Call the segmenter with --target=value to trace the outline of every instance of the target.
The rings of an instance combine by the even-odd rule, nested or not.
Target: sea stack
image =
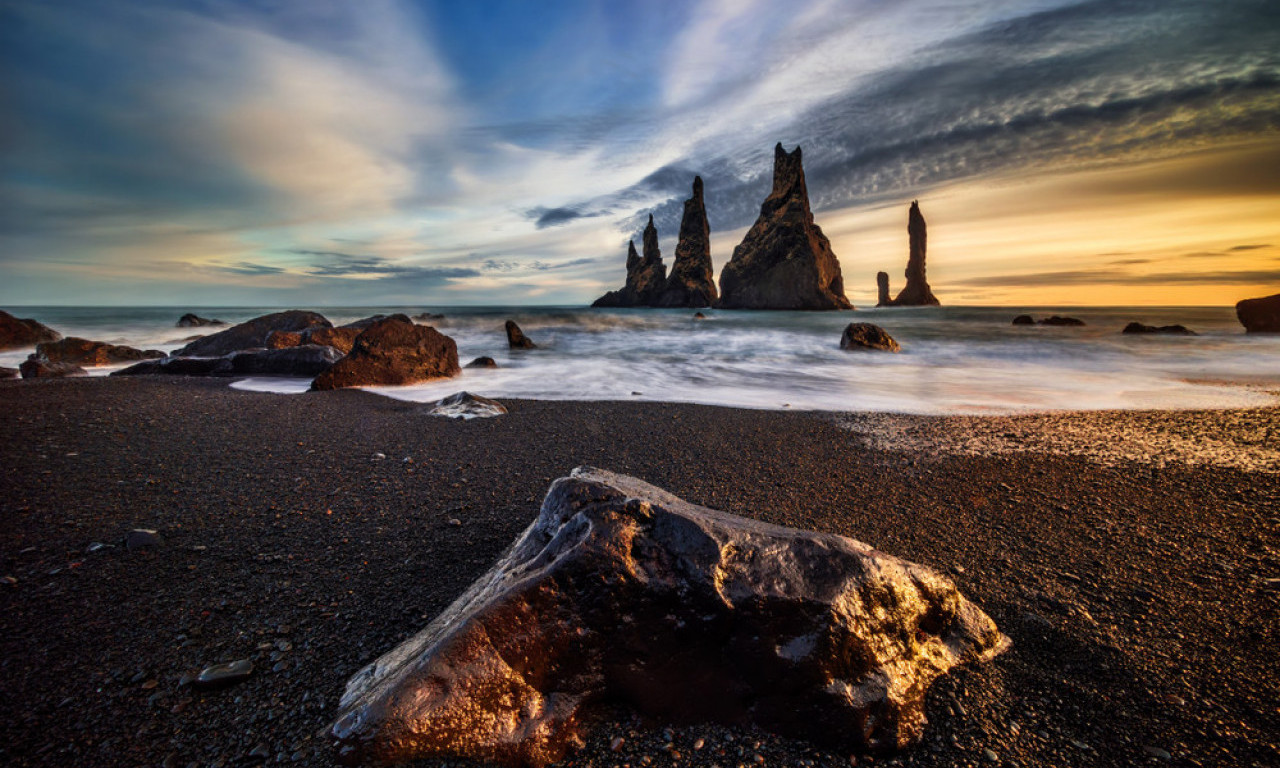
[[[760,215],[723,269],[720,280],[721,297],[718,305],[723,308],[801,310],[832,310],[853,308],[845,296],[840,266],[828,240],[814,221],[809,204],[800,147],[788,154],[779,143],[775,148],[773,189],[762,205]]]
[[[643,234],[643,259],[637,254],[633,241],[629,243],[626,286],[618,291],[611,291],[595,301],[592,307],[636,307],[653,306],[666,286],[666,268],[662,261],[658,243],[658,236],[651,214]]]
[[[926,278],[926,258],[927,238],[926,223],[920,210],[918,201],[913,201],[910,207],[908,221],[909,243],[909,258],[905,273],[906,285],[891,304],[898,306],[936,306],[941,304],[932,293]]]
[[[892,306],[893,302],[890,296],[889,287],[889,274],[883,271],[879,271],[876,275],[878,296],[876,306],[881,307]]]
[[[691,198],[685,201],[678,243],[671,273],[661,294],[654,306],[695,308],[710,307],[717,300],[718,294],[714,280],[710,249],[709,226],[703,196],[703,183],[700,176],[695,176]]]

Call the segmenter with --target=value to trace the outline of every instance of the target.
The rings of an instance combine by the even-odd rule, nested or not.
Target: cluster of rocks
[[[1072,317],[1055,315],[1037,320],[1030,315],[1024,314],[1015,317],[1011,325],[1020,326],[1043,325],[1047,326],[1072,327],[1084,326],[1087,324],[1081,320]]]
[[[1120,333],[1127,335],[1175,335],[1194,336],[1199,334],[1181,324],[1158,326],[1147,325],[1137,321],[1129,322]],[[1015,317],[1011,324],[1017,326],[1032,326],[1037,325],[1067,327],[1082,327],[1087,324],[1078,318],[1054,315],[1036,321],[1031,315],[1023,314]]]

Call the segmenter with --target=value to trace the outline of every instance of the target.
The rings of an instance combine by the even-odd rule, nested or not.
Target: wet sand
[[[509,416],[464,422],[428,416],[426,406],[350,391],[284,396],[230,390],[223,381],[144,378],[0,382],[0,426],[5,437],[0,505],[0,764],[20,766],[335,764],[325,734],[348,675],[421,627],[488,567],[534,517],[549,482],[583,463],[632,474],[698,503],[790,526],[837,532],[948,573],[1012,637],[1015,646],[993,663],[944,678],[929,692],[925,741],[898,757],[859,758],[859,764],[1077,766],[1280,764],[1280,663],[1280,482],[1270,459],[1280,419],[1278,410],[1183,412],[1140,415],[1059,414],[1017,422],[760,411],[668,404],[507,401]],[[621,712],[564,765],[850,765],[849,756],[747,730],[644,722]],[[250,680],[219,692],[196,692],[181,679],[209,664],[247,658],[256,664]],[[132,553],[117,545],[130,528],[157,529],[164,545]],[[1213,440],[1212,460],[1198,460],[1190,447]]]

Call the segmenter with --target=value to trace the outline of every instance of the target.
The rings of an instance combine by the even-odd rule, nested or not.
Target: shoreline
[[[925,740],[897,763],[918,766],[990,764],[985,749],[1006,765],[1266,765],[1280,758],[1280,722],[1274,704],[1280,561],[1280,490],[1272,473],[1245,465],[1115,462],[1043,451],[968,453],[935,437],[946,432],[1024,443],[1031,428],[1007,438],[994,420],[1036,417],[912,417],[633,402],[505,400],[508,416],[462,422],[426,415],[427,406],[350,390],[289,398],[230,389],[225,381],[143,377],[0,383],[6,471],[0,483],[0,577],[0,623],[5,671],[0,754],[11,765],[230,765],[258,761],[334,765],[324,730],[350,673],[422,627],[492,563],[533,518],[550,481],[585,463],[635,475],[690,501],[783,525],[839,533],[946,573],[1012,637],[1015,647],[991,664],[942,678],[929,692]],[[749,730],[642,722],[620,714],[563,765],[735,765],[739,763],[849,765],[849,757]],[[1248,437],[1257,424],[1280,427],[1275,407],[1237,411],[1133,411],[1188,434]],[[204,694],[178,684],[183,674],[238,657],[255,660],[255,676],[235,688]],[[165,543],[152,551],[87,550],[95,542],[115,544],[133,527],[158,529]],[[1087,410],[1045,419],[1047,433],[1084,420],[1095,435],[1116,416]],[[869,442],[842,421],[851,419],[904,442]]]

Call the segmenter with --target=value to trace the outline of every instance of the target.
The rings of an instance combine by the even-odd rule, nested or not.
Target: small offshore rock
[[[1178,335],[1189,335],[1194,336],[1199,334],[1180,324],[1161,326],[1152,326],[1143,324],[1135,321],[1126,325],[1122,332],[1124,334],[1155,334]]]
[[[499,368],[496,362],[492,357],[484,356],[476,358],[467,364],[464,368],[490,368],[488,369]]]
[[[1038,321],[1036,324],[1050,326],[1068,326],[1072,327],[1079,326],[1085,326],[1084,321],[1071,317],[1053,315]]]
[[[465,419],[497,417],[508,413],[507,408],[497,401],[463,391],[446,397],[438,401],[429,413],[433,415]]]
[[[1026,314],[1016,316],[1013,320],[1011,325],[1018,325],[1016,326],[1026,325],[1028,326],[1035,325],[1035,321],[1033,317]]]
[[[254,666],[252,660],[244,659],[238,661],[214,665],[203,669],[195,679],[194,686],[202,690],[214,690],[230,686],[248,679],[253,674]]]
[[[530,339],[526,337],[518,325],[513,320],[507,320],[505,324],[505,330],[509,348],[514,349],[533,349],[538,346]]]
[[[130,551],[134,551],[162,546],[163,540],[159,533],[155,530],[147,529],[131,529],[125,536],[124,541],[126,549]]]
[[[879,350],[893,352],[900,352],[900,345],[880,327],[870,323],[851,323],[844,329],[840,343],[840,348],[847,351],[860,350]]]
[[[201,317],[193,313],[186,313],[180,317],[175,326],[182,328],[193,327],[218,326],[226,325],[227,323],[217,319],[209,319]]]

